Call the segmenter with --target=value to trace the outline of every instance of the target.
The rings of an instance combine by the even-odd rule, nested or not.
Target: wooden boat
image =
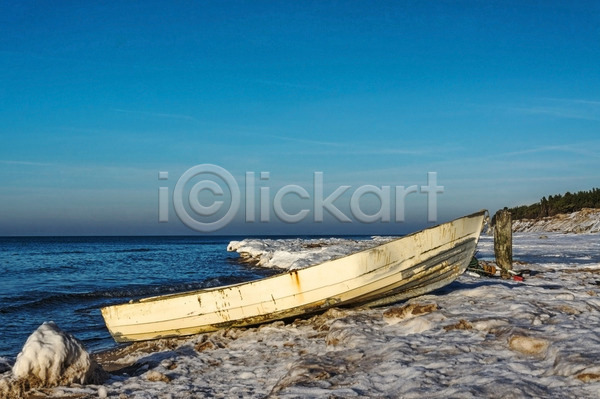
[[[109,331],[117,342],[125,342],[195,334],[230,327],[241,327],[323,311],[334,306],[358,305],[375,306],[388,304],[423,294],[447,285],[464,272],[474,253],[483,224],[486,211],[481,211],[470,215],[408,235],[369,249],[302,269],[286,272],[259,280],[195,291],[147,298],[102,308],[101,311]]]

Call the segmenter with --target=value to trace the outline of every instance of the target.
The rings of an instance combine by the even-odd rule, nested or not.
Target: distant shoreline
[[[512,226],[514,232],[551,232],[564,233],[589,234],[600,233],[600,209],[590,208],[583,208],[582,210],[566,214],[559,214],[538,219],[526,219],[514,220]]]

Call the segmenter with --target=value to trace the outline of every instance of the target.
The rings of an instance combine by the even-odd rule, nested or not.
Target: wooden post
[[[503,278],[510,278],[509,270],[512,270],[512,220],[511,213],[506,208],[498,211],[495,216],[494,237],[494,248],[496,263],[501,270],[501,274]]]

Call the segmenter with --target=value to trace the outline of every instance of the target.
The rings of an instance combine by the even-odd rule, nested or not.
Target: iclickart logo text
[[[444,187],[437,184],[437,172],[427,172],[427,185],[413,185],[406,187],[401,185],[389,186],[362,185],[353,190],[351,185],[340,185],[325,192],[324,187],[324,173],[319,171],[313,172],[312,187],[307,188],[296,184],[288,184],[275,190],[269,183],[271,176],[270,172],[262,171],[258,174],[253,171],[246,171],[241,190],[239,183],[229,171],[222,167],[212,164],[201,164],[189,168],[178,179],[171,194],[168,186],[161,186],[158,190],[158,221],[162,223],[169,222],[169,208],[172,203],[176,216],[189,228],[202,232],[211,232],[219,230],[233,221],[243,206],[245,213],[244,222],[249,223],[259,222],[264,223],[271,222],[273,217],[284,223],[297,223],[309,220],[315,223],[323,223],[325,211],[339,221],[347,223],[355,221],[360,223],[391,222],[393,209],[394,221],[400,223],[405,220],[405,204],[407,196],[411,194],[422,194],[426,196],[428,222],[437,222],[437,195],[444,193]],[[376,197],[379,205],[378,210],[368,212],[361,207],[361,199],[368,195]],[[157,178],[161,181],[169,180],[169,172],[160,171]]]

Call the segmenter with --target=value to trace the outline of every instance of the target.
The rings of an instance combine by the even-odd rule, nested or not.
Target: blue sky
[[[256,173],[256,196],[262,186],[269,190],[270,201],[279,188],[294,183],[313,195],[313,172],[323,171],[325,196],[344,184],[352,187],[335,203],[346,213],[350,195],[361,186],[425,186],[428,172],[437,172],[437,183],[445,188],[437,198],[437,217],[440,222],[484,208],[491,210],[534,202],[547,195],[600,187],[600,5],[597,1],[568,3],[559,1],[253,2],[90,2],[11,2],[0,4],[0,182],[0,235],[195,234],[174,213],[171,196],[180,175],[197,164],[215,164],[229,171],[241,187],[244,202],[245,172]],[[385,223],[340,223],[326,211],[323,223],[315,223],[312,213],[300,223],[290,224],[277,221],[246,223],[243,204],[233,221],[214,234],[367,234],[404,233],[427,225],[427,195],[418,192],[406,196],[405,221]],[[158,223],[158,187],[168,187],[169,223]],[[292,213],[304,208],[314,213],[312,200],[286,195],[285,208]],[[372,193],[361,198],[362,208],[372,215],[381,203]],[[203,191],[201,203],[230,198]],[[169,171],[168,180],[158,180],[159,171]],[[269,180],[259,180],[260,172],[269,172]]]

